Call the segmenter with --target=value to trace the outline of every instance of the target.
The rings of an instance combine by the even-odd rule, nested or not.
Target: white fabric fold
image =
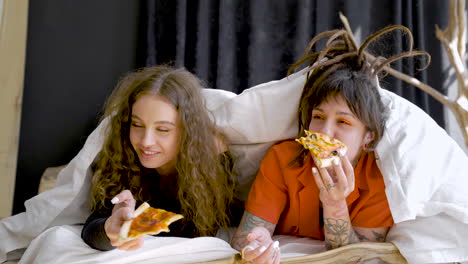
[[[468,157],[452,138],[432,119],[422,110],[402,97],[385,90],[381,90],[383,99],[390,112],[390,117],[386,124],[386,130],[382,140],[377,147],[378,165],[384,176],[386,187],[386,191],[393,217],[396,223],[414,219],[418,216],[427,217],[443,213],[447,214],[468,225],[468,196],[465,191],[468,184]]]
[[[83,223],[89,213],[87,206],[87,202],[89,197],[90,175],[89,167],[101,148],[103,143],[104,134],[107,121],[103,121],[89,136],[86,141],[84,146],[74,159],[58,174],[57,187],[33,197],[25,202],[26,211],[22,213],[0,220],[0,256],[0,262],[7,261],[7,253],[20,249],[28,247],[29,243],[36,237],[49,227],[65,224],[70,224]]]

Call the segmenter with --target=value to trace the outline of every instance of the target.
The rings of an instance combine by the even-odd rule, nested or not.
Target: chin
[[[154,169],[160,166],[159,162],[144,161],[140,159],[140,164],[144,167],[148,169]]]
[[[158,166],[149,164],[141,163],[143,167],[144,167],[148,169],[153,169],[158,168],[156,167]]]

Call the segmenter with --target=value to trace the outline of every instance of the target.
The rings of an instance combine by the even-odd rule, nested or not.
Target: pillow
[[[239,196],[240,200],[246,200],[250,186],[254,179],[262,159],[270,147],[278,141],[295,137],[298,131],[297,124],[297,110],[299,101],[306,78],[306,69],[282,79],[260,84],[245,90],[239,95],[233,94],[229,95],[219,90],[206,89],[205,94],[208,109],[212,112],[213,117],[218,126],[227,137],[230,145],[230,149],[236,157],[235,169],[239,172]],[[224,103],[212,104],[220,101]]]

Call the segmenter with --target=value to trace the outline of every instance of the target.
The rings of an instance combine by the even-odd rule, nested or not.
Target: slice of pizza
[[[138,237],[146,234],[151,235],[155,235],[161,232],[169,232],[169,225],[174,222],[178,220],[183,218],[183,215],[178,214],[161,209],[151,207],[148,203],[144,202],[135,210],[133,219],[124,222],[121,228],[119,236],[119,241],[128,241],[134,239]]]
[[[346,154],[347,148],[344,143],[325,134],[305,130],[306,136],[295,140],[303,145],[307,149],[311,152],[313,159],[315,163],[319,168],[323,168],[331,166],[334,160],[340,161],[340,156],[344,156]]]

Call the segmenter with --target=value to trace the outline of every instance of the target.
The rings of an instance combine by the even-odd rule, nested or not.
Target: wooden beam
[[[15,184],[18,148],[23,86],[25,62],[28,10],[28,0],[0,0],[0,125],[0,219],[11,215],[12,211],[14,188]]]
[[[370,260],[379,259],[389,264],[406,264],[407,261],[401,254],[396,246],[389,242],[362,242],[360,243],[350,244],[342,247],[318,253],[298,257],[282,258],[280,263],[287,264],[301,264],[312,263],[316,264],[355,263],[362,263]],[[237,254],[229,258],[207,262],[203,262],[208,264],[243,264],[248,263],[240,258],[240,254]]]

